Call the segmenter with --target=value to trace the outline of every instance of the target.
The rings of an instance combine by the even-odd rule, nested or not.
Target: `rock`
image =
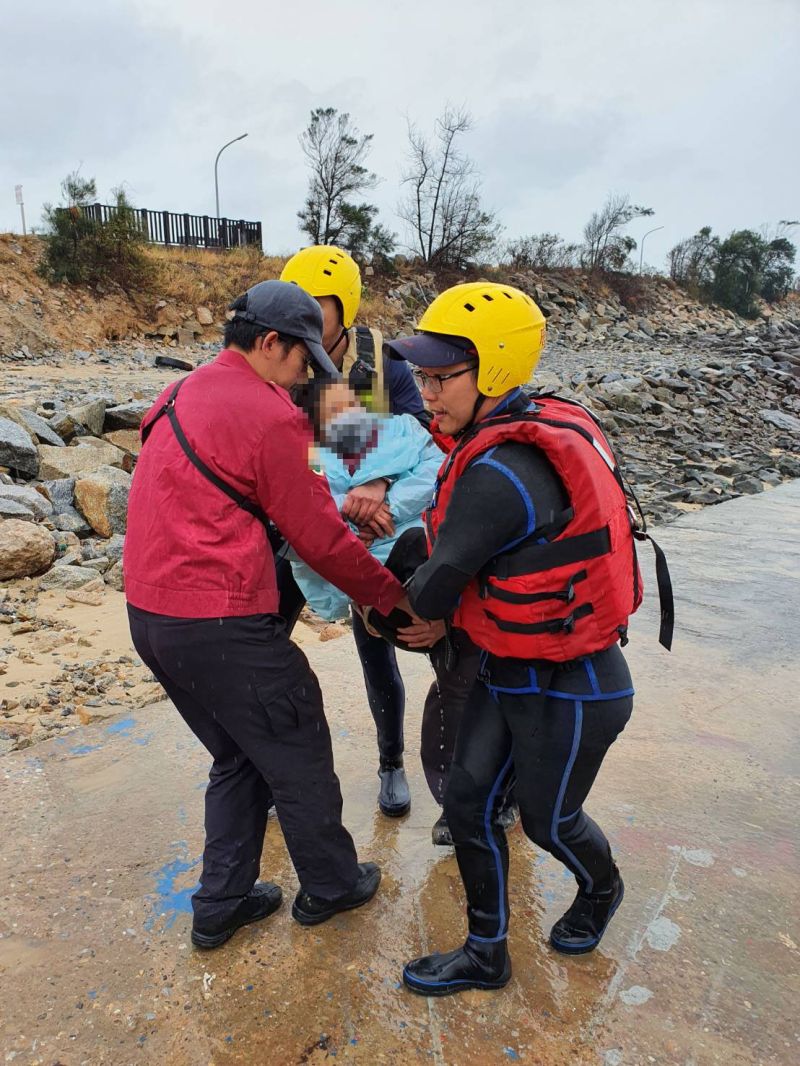
[[[213,315],[210,309],[205,306],[196,307],[196,318],[198,323],[203,326],[208,326],[213,324]]]
[[[103,554],[115,562],[121,561],[123,554],[124,540],[124,536],[116,534],[102,544]]]
[[[97,580],[96,572],[76,566],[59,563],[46,573],[39,583],[40,589],[45,591],[54,589],[67,590],[77,589]]]
[[[800,418],[795,417],[779,410],[761,410],[759,414],[762,420],[780,429],[800,436]]]
[[[0,417],[0,465],[8,467],[22,475],[35,477],[39,474],[40,463],[38,451],[27,429],[18,423],[6,417]]]
[[[92,532],[92,528],[83,517],[76,509],[72,507],[52,516],[51,520],[56,530],[73,533],[79,537],[86,537]]]
[[[47,497],[30,486],[21,486],[13,485],[0,485],[0,500],[13,501],[23,506],[28,510],[38,519],[43,519],[53,514],[53,506]]]
[[[106,409],[106,400],[97,398],[77,407],[68,410],[67,414],[72,421],[85,427],[91,436],[98,437],[102,434]]]
[[[42,527],[28,521],[9,519],[0,523],[0,580],[33,576],[40,573],[48,568],[54,560],[56,552],[56,545],[50,533]]]
[[[194,344],[195,339],[195,335],[193,331],[183,327],[177,329],[177,342],[179,346],[188,347]]]
[[[103,439],[134,456],[138,456],[141,450],[141,442],[138,430],[132,429],[122,429],[103,434]]]
[[[98,470],[84,478],[79,479],[76,484],[75,495],[77,506],[94,530],[102,536],[110,537],[115,533],[124,533],[126,528],[128,495],[130,490],[131,478],[129,474],[112,466],[101,466]]]
[[[63,447],[65,442],[53,429],[48,421],[32,411],[24,409],[20,409],[19,414],[28,430],[36,436],[39,442],[57,447]]]
[[[35,517],[32,511],[26,507],[22,503],[10,498],[4,498],[0,495],[0,519],[18,519],[22,521],[35,521]]]
[[[65,442],[69,442],[75,437],[76,433],[80,427],[66,412],[59,412],[50,419],[50,428]]]
[[[67,599],[75,602],[92,606],[99,606],[103,603],[105,590],[105,586],[103,580],[98,577],[79,588],[74,589],[67,591]]]
[[[122,466],[125,459],[125,452],[106,441],[91,437],[84,437],[75,445],[68,448],[60,449],[42,445],[39,449],[41,460],[40,471],[42,478],[50,479],[66,478],[88,474],[103,466]]]
[[[104,581],[112,588],[120,592],[124,592],[124,578],[122,562],[118,560],[104,575]]]
[[[132,402],[107,408],[105,418],[105,428],[106,432],[119,429],[138,429],[144,416],[152,405],[144,401],[132,401]]]
[[[161,367],[180,370],[189,372],[195,369],[194,364],[186,360],[171,356],[157,355],[154,361],[155,367]]]
[[[41,487],[53,505],[53,510],[57,512],[73,507],[74,497],[75,478],[58,478],[58,479],[43,481]]]
[[[745,494],[756,494],[763,491],[763,482],[758,478],[753,476],[737,477],[733,483],[733,488],[735,492]]]

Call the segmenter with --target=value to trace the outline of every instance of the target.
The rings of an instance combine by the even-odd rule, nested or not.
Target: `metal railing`
[[[148,242],[169,246],[178,246],[223,249],[262,244],[262,223],[164,211],[154,211],[142,208],[130,208],[132,213],[139,223],[143,234]],[[100,225],[108,223],[118,211],[117,207],[97,203],[80,208],[85,217]]]

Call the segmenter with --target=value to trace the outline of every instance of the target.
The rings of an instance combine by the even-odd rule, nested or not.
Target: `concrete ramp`
[[[371,905],[311,931],[292,922],[287,905],[267,922],[243,930],[218,952],[200,954],[189,946],[190,904],[202,843],[203,787],[209,761],[168,703],[0,759],[0,1061],[21,1064],[277,1064],[336,1062],[466,1064],[788,1064],[797,1062],[798,966],[797,755],[800,482],[688,516],[656,534],[669,557],[677,592],[677,640],[670,656],[656,643],[657,605],[650,599],[635,620],[629,652],[637,689],[635,717],[608,757],[588,806],[611,836],[627,885],[626,899],[598,952],[574,960],[555,955],[546,944],[549,927],[572,899],[575,885],[554,860],[537,852],[517,829],[511,836],[512,952],[515,978],[504,992],[425,1001],[400,987],[401,964],[414,954],[457,946],[464,932],[463,898],[454,858],[430,845],[430,828],[437,812],[425,789],[415,749],[421,699],[430,678],[425,660],[402,656],[409,695],[407,745],[414,804],[409,818],[393,823],[376,814],[376,743],[350,638],[307,647],[326,696],[349,825],[363,856],[381,863],[385,881]],[[261,875],[280,882],[289,902],[297,887],[276,822],[270,822]],[[653,590],[650,552],[642,559]]]

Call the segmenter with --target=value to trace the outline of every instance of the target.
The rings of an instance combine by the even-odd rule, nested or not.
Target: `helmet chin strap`
[[[469,420],[461,430],[454,434],[455,438],[459,438],[471,428],[473,427],[476,421],[479,410],[483,403],[488,398],[481,393],[478,393],[478,395],[473,406],[472,412]]]

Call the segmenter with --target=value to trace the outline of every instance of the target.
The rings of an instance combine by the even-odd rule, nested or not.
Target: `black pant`
[[[444,646],[440,644],[431,651],[430,658],[435,676],[425,700],[422,721],[420,754],[425,777],[434,799],[442,804],[461,717],[478,670],[479,652],[463,631],[455,631],[452,638],[457,651],[457,665],[447,670]],[[362,668],[369,706],[375,723],[380,759],[388,763],[399,761],[404,753],[405,688],[398,667],[395,648],[383,639],[369,635],[360,616],[353,614],[353,633]],[[284,558],[277,563],[277,577],[280,594],[280,612],[291,632],[306,601],[292,575],[290,565]]]
[[[632,710],[632,688],[627,665],[617,645],[584,661],[566,666],[540,663],[538,668],[518,660],[490,660],[473,688],[463,717],[445,800],[445,810],[456,847],[456,854],[467,897],[470,935],[479,939],[500,940],[508,934],[508,848],[504,832],[492,822],[506,788],[513,782],[524,832],[533,842],[563,862],[586,892],[599,892],[611,887],[612,861],[609,844],[601,829],[584,812],[583,805],[610,745],[626,725]]]
[[[224,921],[253,886],[258,876],[269,805],[274,802],[286,843],[303,890],[330,900],[351,890],[359,876],[354,842],[341,822],[342,801],[319,684],[302,651],[288,639],[283,621],[274,615],[203,619],[179,619],[147,613],[128,605],[132,640],[141,658],[157,678],[191,730],[214,757],[205,798],[206,839],[200,888],[193,898],[194,915],[203,925]]]

